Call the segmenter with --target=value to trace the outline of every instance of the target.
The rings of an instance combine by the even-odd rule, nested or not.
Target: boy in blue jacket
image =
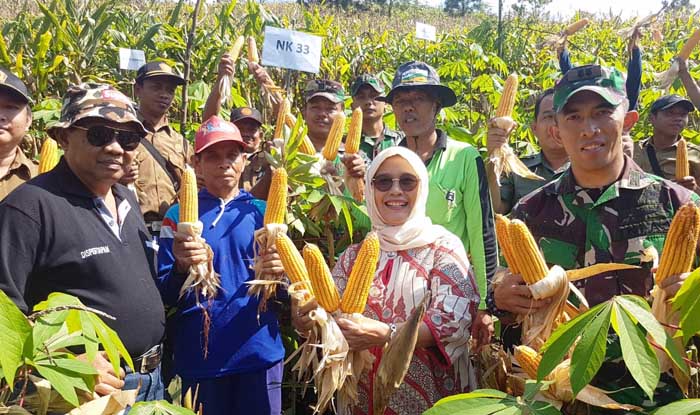
[[[164,219],[160,237],[158,285],[165,305],[178,307],[174,323],[174,370],[183,379],[183,390],[198,388],[198,399],[207,415],[228,414],[281,414],[282,361],[284,350],[275,313],[269,310],[258,315],[258,299],[247,295],[248,286],[244,284],[255,276],[251,267],[253,260],[254,231],[263,225],[264,203],[239,188],[239,179],[246,162],[244,143],[236,126],[214,115],[202,125],[195,136],[195,168],[206,186],[199,193],[199,219],[203,225],[203,238],[213,251],[213,265],[221,280],[221,287],[213,301],[204,301],[199,305],[191,288],[179,299],[179,294],[190,266],[208,260],[206,247],[189,236],[176,232],[180,208],[177,204],[170,208]],[[265,272],[281,274],[283,269],[276,251],[265,252],[263,259]],[[206,307],[210,318],[207,353],[205,358],[203,312],[202,307]]]

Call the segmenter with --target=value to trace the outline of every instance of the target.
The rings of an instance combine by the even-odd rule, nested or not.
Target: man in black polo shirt
[[[134,361],[136,373],[115,373],[100,354],[93,364],[100,373],[95,390],[102,395],[118,389],[135,389],[140,385],[138,400],[161,399],[163,394],[159,364],[161,339],[164,329],[164,311],[155,282],[155,251],[133,193],[117,183],[132,160],[133,153],[146,131],[138,120],[131,101],[120,92],[106,85],[83,84],[70,86],[64,98],[60,121],[49,129],[48,133],[61,144],[64,154],[59,164],[51,171],[29,181],[18,188],[0,204],[0,288],[26,313],[53,292],[63,292],[78,297],[84,304],[116,317],[116,321],[106,321],[118,334]]]

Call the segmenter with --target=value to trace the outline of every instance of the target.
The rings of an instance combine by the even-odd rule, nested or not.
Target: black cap
[[[25,101],[29,104],[34,102],[31,97],[26,86],[18,77],[8,70],[0,66],[0,88],[3,89],[8,90],[19,98]]]
[[[379,97],[379,100],[391,103],[396,92],[400,90],[415,89],[422,89],[430,91],[435,94],[438,98],[442,107],[449,107],[456,104],[457,100],[455,92],[447,86],[441,84],[439,76],[433,67],[423,62],[417,61],[410,61],[403,64],[398,68],[392,83],[392,89],[386,97]]]
[[[351,96],[355,96],[359,92],[360,88],[366,85],[369,86],[377,92],[383,95],[385,91],[383,82],[376,76],[371,74],[364,74],[355,78],[350,87]]]
[[[162,76],[167,77],[175,81],[177,85],[183,85],[185,82],[184,78],[177,73],[174,69],[164,62],[158,61],[154,61],[145,64],[138,69],[137,73],[136,82],[142,82],[146,79],[158,76]]]
[[[666,95],[659,98],[652,104],[650,110],[652,114],[669,109],[675,105],[679,105],[685,108],[689,113],[694,111],[695,108],[691,101],[679,95],[675,94]]]
[[[232,123],[245,119],[251,119],[256,121],[262,125],[262,115],[257,109],[248,107],[240,107],[231,110],[230,119]]]

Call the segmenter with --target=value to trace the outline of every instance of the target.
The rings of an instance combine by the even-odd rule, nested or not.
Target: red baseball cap
[[[204,122],[195,134],[195,153],[198,154],[210,146],[217,143],[227,141],[235,142],[239,144],[243,147],[245,143],[242,139],[239,129],[234,124],[214,115]]]

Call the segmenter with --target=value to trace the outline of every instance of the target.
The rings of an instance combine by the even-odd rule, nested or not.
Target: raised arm
[[[686,90],[688,96],[696,108],[700,108],[700,87],[697,83],[692,77],[688,69],[687,61],[676,57],[676,61],[678,62],[679,70],[679,76]]]
[[[221,110],[221,99],[220,86],[224,76],[233,75],[235,71],[233,62],[229,54],[224,54],[221,59],[218,66],[218,74],[215,82],[208,97],[203,110],[202,119],[205,120],[209,119],[212,115],[218,115]]]

